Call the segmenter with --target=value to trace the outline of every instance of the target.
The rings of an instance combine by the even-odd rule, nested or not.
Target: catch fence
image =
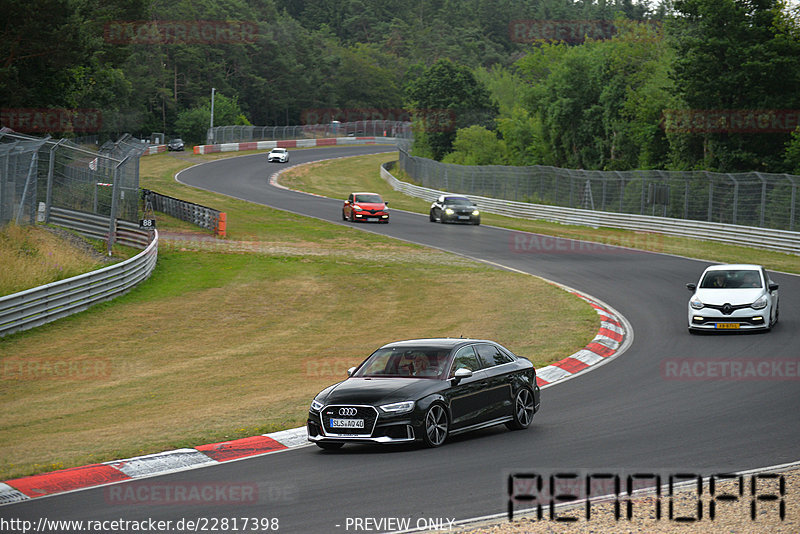
[[[4,128],[0,132],[0,225],[11,221],[21,224],[34,224],[40,205],[44,207],[41,220],[49,220],[51,208],[62,208],[106,217],[111,219],[110,235],[114,234],[116,218],[138,222],[139,196],[139,158],[147,146],[126,134],[116,142],[107,142],[95,152],[77,145],[66,139],[37,138],[17,133]]]
[[[728,224],[790,230],[800,230],[800,195],[798,191],[800,176],[754,172],[742,173],[719,173],[703,171],[670,171],[654,170],[620,171],[579,170],[542,166],[515,167],[511,166],[467,166],[443,163],[411,155],[400,146],[398,165],[414,182],[427,188],[457,193],[538,204],[607,212],[656,216]]]
[[[208,129],[208,144],[215,144],[269,140],[281,140],[332,137],[357,137],[366,136],[412,138],[411,123],[406,121],[376,120],[359,121],[319,124],[279,126],[219,126]]]

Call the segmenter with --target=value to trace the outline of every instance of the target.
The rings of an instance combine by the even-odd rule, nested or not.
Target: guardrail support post
[[[48,166],[48,171],[46,195],[45,206],[45,222],[49,224],[50,218],[50,211],[52,204],[52,196],[54,176],[54,168],[56,151],[60,144],[67,140],[63,138],[50,148],[50,156]]]

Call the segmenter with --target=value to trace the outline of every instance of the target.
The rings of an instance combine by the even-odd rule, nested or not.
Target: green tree
[[[487,89],[477,81],[468,68],[454,63],[448,60],[439,60],[429,68],[423,70],[417,78],[411,80],[406,88],[407,106],[412,109],[416,120],[415,129],[415,151],[418,142],[421,150],[429,152],[435,159],[440,159],[451,150],[457,129],[475,125],[492,126],[497,112],[497,105],[491,98]]]
[[[194,143],[206,143],[208,129],[210,124],[211,110],[210,100],[205,104],[180,112],[175,123],[176,132],[186,141]],[[229,98],[217,93],[214,100],[214,120],[216,125],[249,125],[250,123],[244,115],[238,103],[237,98]]]
[[[676,52],[674,71],[675,86],[686,108],[701,114],[717,110],[769,110],[798,109],[800,105],[800,34],[797,30],[797,20],[792,18],[787,7],[779,0],[675,0],[675,20],[668,27]],[[781,171],[784,167],[782,149],[789,137],[789,133],[743,132],[732,128],[722,132],[697,132],[675,143],[675,159],[687,161],[690,166],[723,171],[752,170]]]
[[[507,164],[506,150],[505,143],[497,137],[496,133],[477,124],[466,128],[458,130],[453,145],[453,150],[442,159],[443,162],[464,165],[502,165]]]
[[[538,134],[539,147],[534,152],[544,159],[541,163],[559,166],[590,169],[624,169],[659,166],[666,160],[667,146],[665,132],[658,127],[663,109],[670,101],[671,80],[668,75],[672,56],[656,26],[626,22],[622,19],[615,21],[619,32],[608,40],[589,41],[577,46],[544,42],[516,63],[517,71],[530,86],[523,102],[531,117],[541,122]],[[504,137],[513,154],[522,153],[508,133]],[[521,159],[529,160],[530,153]],[[535,133],[529,129],[528,137]]]

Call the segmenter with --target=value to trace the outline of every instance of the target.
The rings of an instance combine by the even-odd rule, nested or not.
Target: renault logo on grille
[[[355,408],[350,407],[346,407],[344,408],[340,408],[339,411],[339,415],[342,416],[353,416],[357,415],[357,409]]]
[[[722,306],[722,310],[720,310],[724,313],[722,314],[729,315],[732,313],[733,309],[732,305],[728,303],[727,303]]]

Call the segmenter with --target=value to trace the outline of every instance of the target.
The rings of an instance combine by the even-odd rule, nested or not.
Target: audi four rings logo
[[[357,409],[355,408],[350,407],[346,407],[344,408],[340,408],[339,411],[339,415],[342,416],[353,416],[357,415]]]

